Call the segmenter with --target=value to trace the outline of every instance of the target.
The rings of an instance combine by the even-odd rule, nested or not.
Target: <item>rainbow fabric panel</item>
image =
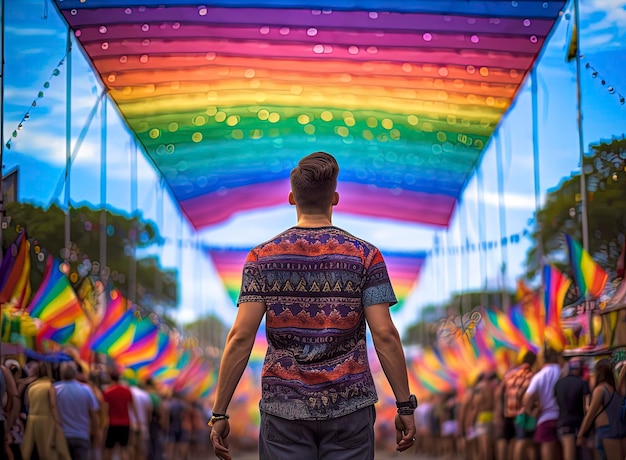
[[[427,253],[423,251],[415,252],[391,252],[383,251],[383,255],[395,294],[398,302],[392,309],[397,310],[401,309],[405,300],[418,282],[420,273],[426,259]],[[235,305],[237,302],[241,286],[243,265],[251,248],[221,248],[215,247],[206,249],[216,269],[226,291]]]
[[[338,189],[342,196],[338,212],[441,226],[448,224],[456,202],[490,138],[540,52],[566,0],[406,1],[359,0],[349,1],[230,0],[212,1],[176,0],[54,0],[127,123],[163,177],[192,225],[201,228],[225,221],[240,211],[285,204],[289,189],[288,174],[302,156],[321,149],[336,156],[341,167]]]

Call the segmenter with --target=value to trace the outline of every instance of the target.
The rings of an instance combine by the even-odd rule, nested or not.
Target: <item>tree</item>
[[[133,245],[138,249],[145,249],[163,243],[155,224],[144,220],[139,216],[131,218],[106,210],[107,239],[106,269],[102,271],[99,263],[100,253],[100,211],[83,206],[72,208],[70,214],[70,226],[71,250],[68,255],[65,250],[65,212],[56,205],[52,205],[47,209],[24,203],[9,203],[6,207],[6,215],[11,217],[11,225],[4,233],[3,243],[5,248],[16,238],[18,229],[25,228],[35,252],[46,252],[60,259],[67,259],[70,265],[70,281],[76,285],[87,276],[108,277],[124,296],[129,297],[129,275],[132,264],[136,262],[136,303],[152,310],[154,306],[171,307],[177,306],[177,271],[162,268],[157,257],[151,256],[135,259]],[[40,270],[33,270],[34,286],[37,286],[43,270],[43,259],[33,257],[34,265]]]
[[[614,279],[617,260],[623,246],[626,228],[626,138],[607,140],[591,145],[591,154],[583,159],[583,169],[587,183],[589,251],[592,256],[609,274],[609,279]],[[527,254],[526,263],[527,271],[526,276],[531,279],[538,275],[542,264],[538,256],[539,254],[556,264],[566,273],[571,272],[565,259],[563,234],[568,234],[578,241],[582,241],[580,179],[580,172],[565,180],[547,195],[546,203],[535,216],[535,229],[531,236],[534,244]]]
[[[216,357],[220,355],[223,348],[228,330],[219,317],[213,314],[210,314],[185,325],[184,332],[186,336],[192,336],[197,338],[199,346],[204,350],[207,356]]]

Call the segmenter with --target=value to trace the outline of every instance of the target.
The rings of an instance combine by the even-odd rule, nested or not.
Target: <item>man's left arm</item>
[[[403,402],[409,399],[410,393],[405,356],[399,334],[391,318],[389,310],[389,303],[382,303],[365,307],[365,317],[373,338],[374,346],[383,370],[397,400]],[[396,429],[397,451],[404,451],[414,444],[416,432],[415,421],[413,415],[396,415],[395,423]]]

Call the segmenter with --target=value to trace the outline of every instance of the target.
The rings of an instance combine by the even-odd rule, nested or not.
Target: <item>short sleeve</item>
[[[393,290],[386,266],[382,255],[378,249],[374,248],[373,256],[370,263],[366,266],[365,283],[363,288],[362,299],[363,307],[389,302],[390,306],[397,303],[397,299]]]
[[[541,376],[541,374],[534,374],[531,379],[526,390],[527,395],[528,394],[534,394],[538,392],[540,384]]]
[[[247,302],[263,302],[265,291],[266,293],[265,284],[258,262],[258,257],[253,249],[248,255],[243,267],[241,288],[238,300],[237,305]]]
[[[93,391],[90,387],[86,386],[83,386],[84,390],[85,390],[89,397],[90,405],[90,410],[97,411],[99,408],[99,403]]]

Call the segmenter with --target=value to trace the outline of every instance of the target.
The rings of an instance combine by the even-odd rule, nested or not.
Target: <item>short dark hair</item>
[[[326,211],[331,204],[336,190],[339,167],[335,158],[331,155],[325,152],[320,151],[307,155],[299,161],[298,166],[291,171],[290,176],[291,189],[293,193],[295,202],[300,210],[305,213],[321,213]]]
[[[535,363],[537,358],[537,356],[535,352],[528,350],[524,355],[522,359],[522,363],[525,363],[532,367]]]
[[[561,352],[549,346],[547,346],[544,350],[544,362],[552,364],[559,363],[559,361],[561,357]]]

